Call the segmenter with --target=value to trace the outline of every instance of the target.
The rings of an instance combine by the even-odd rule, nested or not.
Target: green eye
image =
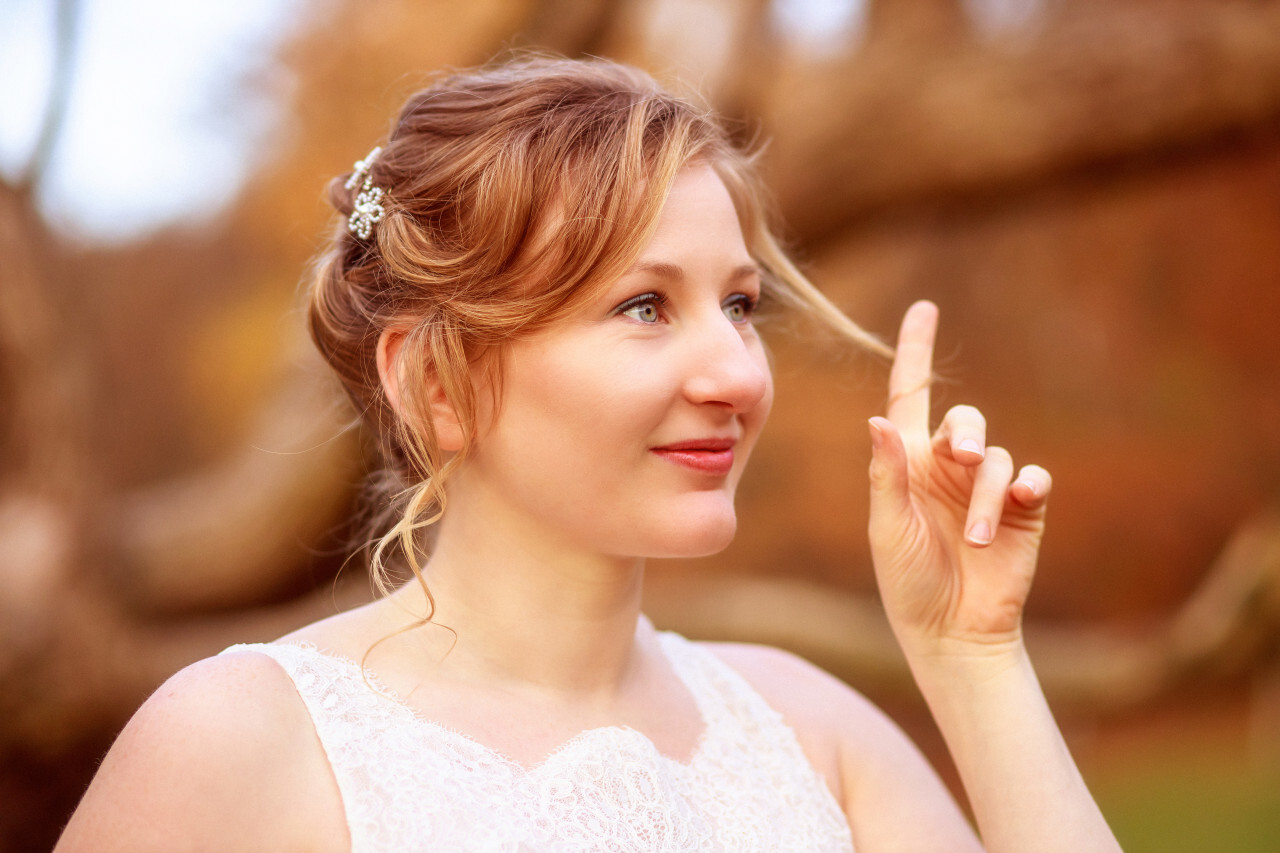
[[[750,320],[754,311],[755,301],[746,295],[737,295],[723,305],[724,315],[732,322],[737,323],[744,323]]]
[[[621,313],[638,321],[644,323],[656,323],[660,318],[658,307],[654,301],[647,301],[628,307]]]
[[[656,324],[662,321],[662,315],[663,307],[666,303],[666,299],[662,294],[651,292],[638,295],[629,299],[616,308],[613,313],[617,315],[622,315],[643,324]]]

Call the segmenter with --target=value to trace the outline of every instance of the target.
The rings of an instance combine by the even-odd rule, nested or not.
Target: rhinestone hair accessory
[[[367,240],[372,232],[374,225],[383,219],[385,211],[381,204],[384,191],[372,183],[371,174],[372,165],[381,151],[381,147],[375,147],[365,158],[356,162],[353,166],[353,172],[344,185],[347,190],[354,189],[359,186],[360,190],[354,201],[353,208],[348,220],[348,230],[363,240]]]

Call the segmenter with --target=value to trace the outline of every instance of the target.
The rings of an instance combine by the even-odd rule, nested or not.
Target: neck
[[[470,517],[455,504],[442,522],[435,548],[423,574],[435,603],[431,626],[419,634],[428,638],[428,652],[441,661],[438,672],[452,678],[490,681],[515,688],[605,700],[618,694],[635,669],[643,567],[642,559],[609,557],[583,551],[549,537],[535,527],[523,530],[518,520]],[[410,581],[392,599],[419,618],[429,610],[421,584]]]

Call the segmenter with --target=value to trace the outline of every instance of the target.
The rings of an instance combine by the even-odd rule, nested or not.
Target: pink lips
[[[716,476],[726,476],[730,471],[734,461],[733,448],[737,440],[712,438],[678,442],[660,447],[652,448],[652,452],[669,461],[701,473]]]

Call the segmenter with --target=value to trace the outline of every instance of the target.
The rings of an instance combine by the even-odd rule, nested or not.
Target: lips
[[[709,438],[682,441],[651,449],[654,454],[668,461],[694,471],[713,476],[726,476],[733,466],[734,458],[733,449],[737,440],[730,438]]]

